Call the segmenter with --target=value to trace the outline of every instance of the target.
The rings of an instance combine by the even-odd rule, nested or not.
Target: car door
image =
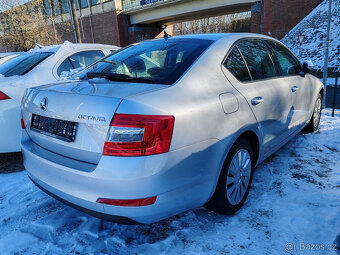
[[[104,53],[100,50],[89,50],[85,51],[81,51],[73,54],[69,56],[58,66],[57,70],[57,74],[60,78],[63,72],[68,72],[72,69],[77,69],[79,70],[86,67],[91,64],[103,57],[104,57]]]
[[[263,141],[262,140],[264,154],[269,154],[274,147],[288,136],[287,128],[291,121],[292,100],[289,86],[278,78],[279,74],[276,66],[270,55],[268,48],[262,40],[254,39],[240,40],[234,47],[224,63],[224,67],[230,71],[235,78],[231,80],[237,90],[244,96],[247,101],[257,120],[260,129],[262,133]]]
[[[298,59],[283,45],[277,42],[270,40],[265,41],[269,46],[275,57],[281,69],[282,78],[285,83],[290,86],[292,97],[293,112],[291,124],[288,128],[293,132],[304,124],[310,118],[309,114],[311,107],[311,103],[313,95],[313,88],[311,78],[309,75],[303,75],[301,65]]]

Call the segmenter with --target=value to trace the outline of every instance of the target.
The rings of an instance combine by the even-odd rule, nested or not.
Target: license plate
[[[77,123],[75,122],[68,121],[51,118],[33,114],[32,116],[31,129],[31,130],[62,140],[68,142],[73,142],[75,138]]]

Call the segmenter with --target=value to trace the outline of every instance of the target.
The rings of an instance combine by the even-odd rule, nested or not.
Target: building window
[[[52,9],[53,9],[55,15],[58,15],[62,13],[69,13],[69,5],[68,0],[50,0],[44,0],[42,10],[43,8],[43,12],[47,15],[50,16],[51,12],[51,9]],[[74,0],[76,10],[79,10],[79,4],[81,8],[81,9],[88,8],[90,3],[91,6],[97,5],[101,3],[105,3],[113,0]],[[51,7],[50,5],[50,1],[52,2],[52,8]]]
[[[80,2],[80,6],[83,10],[83,8],[87,8],[88,6],[88,0],[82,0],[78,1]]]
[[[61,0],[61,5],[62,13],[68,13],[69,12],[67,0]]]
[[[51,14],[51,9],[49,3],[49,1],[47,0],[45,0],[42,7],[44,14],[48,15],[49,17]]]
[[[61,1],[57,0],[53,0],[50,2],[52,2],[54,14],[56,15],[60,15],[61,13],[61,9],[62,5]]]
[[[91,0],[91,5],[93,5],[91,6],[96,5],[101,3],[101,0]],[[103,2],[104,2],[104,1],[103,0]]]
[[[67,13],[68,11],[68,9],[67,0],[44,0],[44,1],[41,7],[45,15],[51,16],[51,10],[53,10],[53,14],[55,15],[59,15],[62,13]]]

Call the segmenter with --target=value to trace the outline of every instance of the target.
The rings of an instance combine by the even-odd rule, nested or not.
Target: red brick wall
[[[108,12],[92,15],[92,21],[94,40],[95,43],[109,44],[110,45],[124,46],[128,44],[127,31],[127,26],[124,25],[126,21],[122,14],[117,12],[113,10]],[[79,19],[80,30],[82,38],[82,43],[92,43],[92,39],[90,23],[90,18],[87,16]],[[62,40],[68,40],[72,42],[75,42],[74,34],[72,26],[66,31],[62,29],[65,23],[59,23],[58,26],[58,30],[62,36]]]
[[[261,28],[262,10],[262,4],[260,3],[256,3],[258,4],[254,4],[251,9],[251,32],[254,33],[261,33]]]
[[[75,38],[73,32],[72,24],[69,20],[68,22],[58,23],[56,24],[56,28],[63,41],[67,40],[71,42],[75,42]]]
[[[281,39],[296,25],[313,10],[316,6],[322,2],[322,0],[262,0],[259,7],[262,10],[258,11],[259,8],[255,8],[255,11],[252,10],[252,32],[262,33],[263,34],[270,34],[276,38]]]

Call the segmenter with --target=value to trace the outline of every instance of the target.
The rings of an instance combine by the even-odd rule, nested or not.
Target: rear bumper
[[[81,171],[71,167],[75,162],[70,165],[67,158],[64,163],[59,155],[55,161],[45,157],[33,144],[26,132],[23,132],[22,147],[24,158],[24,163],[29,176],[41,189],[68,204],[94,216],[109,220],[124,222],[128,219],[140,223],[152,223],[192,208],[205,204],[209,199],[214,191],[219,173],[221,159],[224,152],[224,144],[216,140],[207,141],[164,154],[142,157],[111,157],[103,156],[98,165],[94,166],[92,171]],[[157,196],[156,202],[152,205],[137,207],[130,207],[114,206],[96,203],[97,198],[126,199],[137,199]]]
[[[65,200],[44,188],[39,184],[38,185],[39,180],[34,180],[28,175],[32,182],[39,188],[43,191],[50,196],[63,203],[71,207],[88,214],[98,218],[118,223],[127,224],[138,224],[138,223],[128,218],[123,217],[119,216],[115,216],[97,212],[98,211],[93,211],[86,208],[81,207],[75,204],[73,204]]]

